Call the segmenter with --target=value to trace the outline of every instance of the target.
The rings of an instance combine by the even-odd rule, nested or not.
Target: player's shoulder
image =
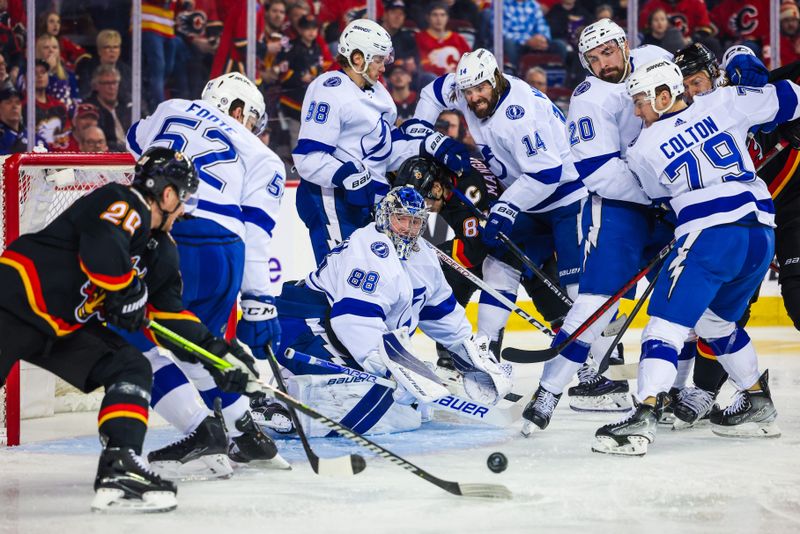
[[[370,263],[387,264],[393,263],[398,259],[391,240],[382,232],[378,231],[374,223],[371,223],[366,226],[358,229],[352,233],[349,239],[349,248],[353,255],[358,257]]]
[[[308,90],[317,93],[336,95],[340,97],[350,92],[347,90],[353,83],[343,71],[335,70],[323,73],[310,83]]]
[[[573,106],[582,110],[582,114],[594,111],[592,114],[600,114],[599,111],[609,111],[611,107],[615,107],[615,103],[620,102],[620,94],[625,91],[625,84],[616,84],[604,81],[594,76],[590,75],[574,89],[570,101],[570,112],[572,112]]]
[[[673,58],[673,54],[658,46],[652,45],[642,45],[630,51],[631,61],[634,67],[646,63],[660,59],[666,59],[671,61]]]

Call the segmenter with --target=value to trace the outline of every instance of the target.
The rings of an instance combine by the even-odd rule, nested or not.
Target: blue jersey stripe
[[[452,294],[442,302],[436,305],[429,305],[422,308],[419,313],[419,321],[435,320],[439,320],[450,314],[455,309],[457,302]]]
[[[584,179],[592,174],[601,167],[608,161],[614,158],[619,158],[622,152],[618,151],[613,153],[596,156],[575,162],[575,167],[578,172],[581,179]]]
[[[336,150],[336,147],[317,141],[308,139],[298,139],[297,145],[292,152],[293,154],[302,155],[306,155],[315,152],[323,152],[331,154]]]
[[[557,202],[583,187],[581,180],[573,180],[575,181],[560,184],[554,192],[542,202],[532,207],[529,211],[537,211]]]
[[[680,210],[677,218],[678,227],[695,220],[711,216],[715,214],[731,212],[741,207],[751,203],[760,211],[772,214],[776,213],[771,199],[758,199],[750,192],[743,192],[733,196],[717,198],[687,206]]]
[[[442,75],[435,80],[433,84],[433,89],[434,95],[442,106],[448,108],[443,96],[443,88],[445,80],[447,75]]]
[[[137,157],[142,156],[143,151],[136,141],[136,131],[139,124],[139,120],[129,128],[126,136],[129,145],[132,150],[136,153]]]
[[[272,233],[276,223],[273,218],[269,216],[266,212],[259,208],[248,206],[242,206],[242,222],[254,224],[263,230],[272,238]]]
[[[331,319],[338,316],[347,315],[352,315],[364,317],[378,317],[385,321],[386,317],[384,310],[379,305],[372,303],[351,298],[344,298],[334,303],[331,309]]]

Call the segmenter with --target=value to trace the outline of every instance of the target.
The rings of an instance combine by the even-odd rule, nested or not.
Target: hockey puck
[[[504,454],[499,452],[495,452],[490,455],[487,460],[487,465],[490,470],[495,473],[500,473],[505,471],[508,465],[508,460]]]

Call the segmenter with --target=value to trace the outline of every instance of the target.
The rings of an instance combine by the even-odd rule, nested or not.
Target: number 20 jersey
[[[243,289],[258,294],[268,294],[269,280],[263,273],[268,272],[269,246],[284,189],[285,168],[280,159],[241,123],[202,100],[173,99],[161,103],[152,115],[134,124],[127,134],[128,148],[138,157],[151,146],[162,146],[181,151],[190,158],[197,170],[200,181],[197,193],[186,203],[186,212],[194,216],[214,221],[243,240],[246,248]]]
[[[694,103],[680,112],[665,115],[641,133],[628,149],[627,156],[629,168],[638,179],[647,195],[654,200],[668,198],[677,218],[676,237],[705,228],[735,222],[751,214],[762,224],[774,226],[774,207],[766,184],[756,177],[754,165],[747,152],[746,141],[748,128],[757,124],[780,123],[800,117],[798,105],[800,87],[788,81],[780,81],[762,88],[740,87],[725,87],[694,99]]]

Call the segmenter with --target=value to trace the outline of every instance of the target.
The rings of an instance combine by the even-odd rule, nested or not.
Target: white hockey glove
[[[465,393],[472,399],[482,403],[494,405],[507,394],[511,391],[513,384],[512,367],[509,363],[499,364],[489,349],[489,340],[485,337],[476,338],[472,336],[448,348],[453,355],[453,361],[456,368],[463,376]]]

